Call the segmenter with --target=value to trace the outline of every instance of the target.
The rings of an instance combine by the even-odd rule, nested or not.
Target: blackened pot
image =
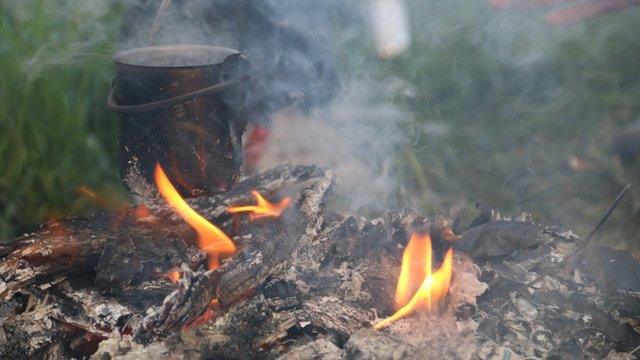
[[[112,89],[106,103],[110,110],[120,113],[120,170],[123,182],[132,193],[141,196],[148,196],[149,184],[153,184],[153,169],[158,162],[182,196],[196,196],[202,194],[215,194],[226,190],[238,182],[241,174],[243,161],[241,139],[247,123],[242,115],[246,96],[245,82],[249,65],[246,57],[237,51],[228,48],[196,45],[175,45],[147,47],[124,51],[115,55],[116,71]]]

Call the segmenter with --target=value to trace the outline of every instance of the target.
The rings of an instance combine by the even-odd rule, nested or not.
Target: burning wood
[[[158,189],[164,199],[146,204],[150,215],[141,220],[133,207],[120,214],[59,222],[59,231],[49,227],[0,247],[0,322],[0,357],[17,353],[33,357],[68,357],[207,358],[365,358],[411,357],[415,358],[534,357],[558,356],[568,358],[626,355],[640,344],[637,320],[640,316],[640,265],[626,253],[588,249],[547,275],[544,270],[574,255],[582,242],[573,234],[531,223],[527,218],[485,218],[458,237],[443,218],[429,219],[414,213],[389,213],[375,221],[324,212],[324,200],[332,183],[332,175],[316,167],[282,166],[244,180],[234,188],[220,195],[185,200],[175,195],[158,170]],[[263,194],[293,194],[286,207],[283,200],[270,205],[281,205],[279,216],[263,221],[232,217],[227,209],[257,201],[253,190]],[[212,253],[209,244],[232,244],[234,251]],[[227,259],[209,267],[215,257]],[[430,229],[428,233],[411,233],[417,229]],[[542,273],[542,280],[527,286]]]

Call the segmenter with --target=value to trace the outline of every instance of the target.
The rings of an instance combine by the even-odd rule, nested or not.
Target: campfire
[[[4,341],[0,353],[19,357],[170,358],[388,358],[565,357],[627,356],[640,344],[638,327],[640,265],[628,254],[607,248],[583,247],[583,240],[570,232],[533,223],[528,216],[485,218],[457,236],[445,217],[427,218],[412,212],[392,212],[373,220],[325,212],[325,201],[333,183],[332,173],[317,167],[284,165],[244,179],[235,188],[217,195],[183,199],[159,165],[155,170],[157,195],[146,202],[143,213],[139,206],[86,218],[66,219],[0,247],[0,291]]]

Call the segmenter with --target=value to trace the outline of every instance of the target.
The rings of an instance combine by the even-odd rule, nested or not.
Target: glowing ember
[[[413,234],[403,254],[402,265],[397,287],[395,301],[397,311],[391,316],[375,324],[374,329],[379,330],[385,328],[394,321],[404,317],[417,310],[424,309],[430,311],[438,301],[447,294],[451,280],[452,272],[453,250],[449,249],[446,253],[441,267],[433,273],[431,268],[432,260],[432,253],[431,240],[428,234]]]
[[[163,197],[185,221],[195,230],[198,235],[198,247],[207,254],[209,269],[217,269],[220,265],[220,259],[231,256],[236,252],[236,248],[234,244],[227,235],[214,225],[198,214],[184,201],[167,177],[161,166],[157,164],[155,170],[155,180],[158,190]]]
[[[79,186],[76,190],[77,192],[90,198],[94,200],[99,200],[100,198],[95,192],[86,186]]]
[[[136,206],[133,210],[133,215],[136,219],[140,219],[148,217],[152,214],[149,208],[144,205],[138,205],[140,206]]]
[[[227,208],[227,212],[232,213],[239,213],[248,212],[251,220],[253,220],[268,217],[278,217],[290,204],[290,198],[286,197],[276,204],[270,202],[263,197],[255,190],[251,192],[257,203],[256,205],[252,205],[231,207]]]
[[[70,233],[63,223],[57,220],[50,220],[47,224],[47,230],[49,230],[52,236],[61,237],[66,237],[70,235]]]
[[[174,283],[176,283],[181,279],[181,275],[179,271],[176,270],[172,270],[165,274],[165,277],[169,280]]]
[[[220,304],[217,299],[213,299],[208,305],[204,313],[196,318],[190,322],[184,325],[182,330],[187,331],[200,326],[206,323],[216,317],[220,310]]]

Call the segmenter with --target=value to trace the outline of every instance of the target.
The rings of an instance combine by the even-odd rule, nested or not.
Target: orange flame
[[[158,163],[155,168],[155,180],[158,190],[162,196],[187,223],[195,230],[198,235],[198,247],[207,254],[209,269],[217,269],[220,265],[220,259],[226,257],[233,255],[236,251],[235,245],[227,235],[214,225],[209,222],[188,206],[186,202],[179,194],[167,177],[161,166]]]
[[[432,260],[432,253],[431,240],[428,234],[417,235],[413,234],[403,254],[402,266],[396,291],[395,303],[398,310],[391,316],[374,325],[374,329],[379,330],[388,326],[394,321],[405,317],[416,310],[425,309],[430,311],[436,303],[448,293],[452,275],[453,259],[453,252],[451,248],[446,252],[441,268],[433,272],[431,268]]]
[[[278,217],[289,206],[291,201],[289,197],[286,197],[276,204],[270,202],[263,197],[255,190],[250,192],[258,204],[253,205],[230,207],[227,210],[228,213],[236,213],[249,212],[250,219],[253,220],[268,217]]]

